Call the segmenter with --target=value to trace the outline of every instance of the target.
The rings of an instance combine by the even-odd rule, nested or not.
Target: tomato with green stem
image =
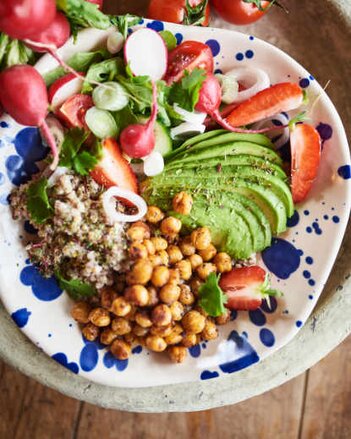
[[[148,17],[153,19],[170,22],[178,24],[195,25],[208,26],[210,18],[210,6],[208,0],[151,0],[148,9]]]
[[[274,0],[212,0],[212,5],[214,8],[223,19],[231,23],[238,25],[245,25],[250,24],[255,22],[261,18],[268,12],[270,8],[275,2]]]

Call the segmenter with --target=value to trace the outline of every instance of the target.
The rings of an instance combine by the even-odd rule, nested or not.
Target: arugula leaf
[[[56,0],[57,8],[64,13],[70,22],[72,29],[73,34],[77,34],[76,33],[80,27],[86,28],[91,27],[104,30],[111,26],[111,22],[109,16],[105,14],[99,10],[97,5],[84,0]]]
[[[181,81],[173,84],[170,90],[169,98],[172,103],[176,103],[183,108],[188,111],[194,111],[196,105],[199,99],[199,93],[203,83],[206,78],[206,72],[202,69],[194,69],[190,74],[185,70],[185,75]]]
[[[149,76],[142,76],[130,77],[126,78],[123,76],[118,76],[117,80],[127,91],[130,96],[131,102],[131,108],[134,113],[138,113],[145,114],[146,110],[151,109],[152,97],[152,85]]]
[[[93,81],[100,82],[111,81],[115,79],[118,74],[124,73],[125,69],[124,63],[121,58],[111,58],[101,62],[91,65],[86,75],[86,79],[83,85],[82,92],[87,93],[91,92],[93,89],[90,82]]]
[[[32,183],[31,183],[27,190],[27,209],[30,215],[32,221],[37,224],[41,224],[45,222],[53,216],[53,208],[50,203],[47,192],[48,182],[47,178],[42,178]]]
[[[66,63],[75,70],[79,72],[85,73],[93,63],[97,63],[103,59],[108,58],[110,55],[107,49],[101,49],[96,51],[90,52],[79,52],[72,56]],[[43,75],[46,85],[49,86],[58,79],[67,74],[67,72],[61,67],[57,67]]]
[[[59,285],[61,289],[66,291],[72,299],[77,300],[84,298],[90,297],[96,294],[96,289],[91,285],[87,283],[84,283],[77,279],[66,280],[59,271],[55,271],[55,275],[57,279]]]
[[[224,305],[227,301],[227,296],[223,292],[219,286],[219,275],[218,277],[212,272],[208,277],[206,281],[199,289],[199,304],[209,315],[213,317],[217,317],[225,313],[226,309],[225,309]]]
[[[98,162],[101,154],[101,148],[95,146],[95,150],[81,150],[84,143],[88,137],[89,133],[79,128],[75,128],[68,131],[66,134],[63,142],[61,148],[59,165],[72,169],[80,175],[88,175]]]
[[[169,51],[173,50],[177,45],[177,40],[173,33],[167,30],[163,30],[165,31],[160,31],[159,34],[163,39]]]
[[[141,22],[141,17],[136,16],[131,14],[127,14],[125,15],[110,17],[111,21],[112,24],[116,26],[121,34],[123,35],[124,39],[126,39],[128,35],[128,29],[133,26]]]
[[[117,112],[113,113],[113,114],[115,118],[118,130],[118,136],[123,130],[123,129],[130,125],[138,123],[138,119],[135,115],[131,109],[129,105]]]

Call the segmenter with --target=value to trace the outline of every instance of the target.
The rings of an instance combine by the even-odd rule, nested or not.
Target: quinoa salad
[[[198,41],[179,42],[170,31],[158,33],[142,25],[128,34],[128,26],[140,23],[129,18],[114,19],[115,30],[109,37],[104,48],[92,54],[79,53],[72,59],[42,76],[30,65],[10,67],[0,74],[0,100],[5,110],[19,123],[39,126],[44,146],[51,152],[41,165],[42,170],[11,193],[10,204],[14,220],[27,221],[38,231],[26,247],[30,260],[44,277],[55,276],[57,283],[73,300],[71,313],[87,341],[100,341],[118,360],[128,360],[135,345],[142,345],[154,352],[167,354],[171,362],[183,363],[190,347],[218,338],[218,326],[229,323],[232,311],[256,311],[264,302],[269,307],[271,297],[279,298],[283,293],[270,287],[270,273],[257,262],[259,253],[271,246],[273,238],[285,232],[296,205],[308,197],[320,164],[321,140],[316,128],[305,122],[306,95],[298,84],[291,82],[273,84],[263,68],[237,67],[227,72],[215,73],[213,55],[209,46]],[[22,108],[13,91],[17,80],[29,77],[26,99],[37,102],[36,109]]]

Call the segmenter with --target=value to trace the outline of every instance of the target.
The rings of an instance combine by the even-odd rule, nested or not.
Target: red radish
[[[114,186],[129,190],[138,194],[138,186],[137,179],[129,164],[123,156],[115,139],[111,138],[103,140],[102,149],[102,158],[100,161],[90,173],[91,177],[98,183],[107,188]]]
[[[154,82],[152,85],[153,89],[153,93],[152,112],[149,121],[145,125],[139,124],[130,125],[123,130],[120,136],[120,141],[123,152],[132,158],[141,158],[150,154],[153,150],[155,146],[155,141],[154,128],[158,110],[157,99],[157,88]]]
[[[103,6],[103,4],[104,0],[86,0],[86,1],[97,5],[100,10],[102,10]]]
[[[30,48],[36,52],[42,53],[47,52],[47,46],[53,46],[57,49],[63,46],[69,38],[71,33],[70,25],[66,17],[63,13],[57,12],[57,13],[52,23],[45,29],[41,32],[36,33],[35,38],[33,36],[31,40],[27,40],[26,45]],[[41,48],[40,44],[44,45]],[[39,45],[36,43],[40,43]]]
[[[56,143],[46,123],[45,119],[48,113],[48,98],[46,86],[42,77],[32,66],[26,65],[18,65],[6,69],[0,75],[0,100],[5,110],[17,122],[23,125],[34,126],[40,127],[52,151],[54,160],[50,168],[55,169],[58,163],[58,153]]]
[[[53,110],[64,104],[69,98],[77,94],[81,91],[82,87],[82,79],[78,78],[71,73],[70,73],[55,81],[50,87],[48,93],[49,101]]]
[[[133,32],[127,39],[124,48],[124,54],[126,63],[130,66],[131,70],[135,76],[149,76],[154,81],[162,79],[166,72],[167,68],[168,52],[164,40],[158,33],[151,29],[147,28],[143,28]]]
[[[291,169],[291,181],[293,201],[298,203],[304,200],[310,190],[317,175],[321,156],[321,139],[319,133],[313,126],[306,124],[298,124],[292,130],[290,138],[292,162]]]
[[[293,110],[301,106],[304,98],[302,89],[296,83],[279,83],[258,93],[251,98],[237,106],[226,119],[231,126],[236,127],[247,125],[273,116],[276,114]]]
[[[80,94],[76,94],[70,98],[57,110],[56,115],[64,122],[70,127],[87,128],[85,121],[85,115],[88,109],[94,106],[94,104],[91,95]]]
[[[56,13],[56,4],[55,0],[1,0],[0,7],[0,31],[5,33],[15,39],[22,39],[34,37],[47,28],[51,24],[55,17]]]
[[[279,292],[269,289],[267,279],[267,274],[264,269],[258,266],[247,266],[249,267],[234,268],[229,272],[222,274],[219,284],[221,288],[228,298],[226,305],[229,309],[238,310],[254,310],[260,307],[263,299],[268,297],[271,295],[279,295]]]

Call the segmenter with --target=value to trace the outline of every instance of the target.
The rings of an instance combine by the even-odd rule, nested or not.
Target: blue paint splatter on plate
[[[52,301],[58,298],[62,294],[62,290],[60,289],[54,276],[48,278],[44,278],[36,267],[32,265],[30,265],[23,268],[20,274],[20,279],[23,284],[32,288],[32,291],[36,298],[42,301]]]
[[[263,344],[267,347],[272,347],[275,343],[275,339],[274,335],[272,331],[266,328],[262,328],[260,331],[259,336],[262,343]]]
[[[32,313],[26,308],[22,308],[12,313],[11,316],[12,318],[19,328],[22,328],[26,326],[29,320],[29,318]]]
[[[350,179],[351,177],[351,166],[349,165],[345,165],[338,168],[338,175],[344,179]]]
[[[296,272],[300,265],[300,258],[301,258],[299,250],[295,248],[292,244],[285,240],[278,238],[273,238],[271,247],[265,249],[262,253],[262,258],[264,262],[268,269],[280,279],[288,279],[292,273]]]
[[[206,370],[201,373],[200,378],[202,380],[206,380],[215,378],[219,376],[219,373],[215,371],[211,372],[211,371]]]
[[[79,367],[77,363],[73,362],[68,362],[68,360],[66,354],[60,352],[53,355],[52,358],[60,364],[73,372],[73,373],[78,374],[79,370]]]
[[[225,363],[219,365],[220,370],[225,373],[232,373],[243,369],[259,361],[259,357],[255,349],[251,346],[246,337],[240,336],[237,331],[233,330],[230,334],[228,338],[227,349],[231,351],[235,360]]]

